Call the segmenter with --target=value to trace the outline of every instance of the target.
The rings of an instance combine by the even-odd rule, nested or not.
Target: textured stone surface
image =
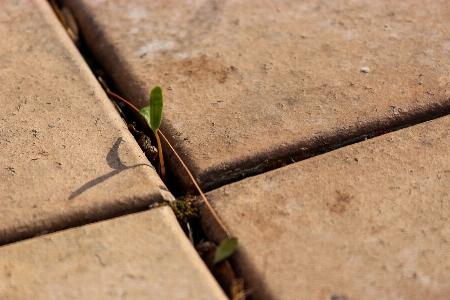
[[[46,1],[11,1],[3,3],[0,13],[0,135],[0,245],[39,234],[143,209],[153,202],[173,198],[168,192],[154,170],[150,165],[78,52],[62,28]]]
[[[169,207],[162,207],[148,211],[76,228],[13,244],[0,247],[0,299],[227,299],[223,292],[206,267],[180,228],[176,219]]]
[[[162,85],[167,96],[162,129],[170,138],[204,187],[235,177],[276,167],[293,158],[301,158],[315,151],[371,132],[383,130],[449,111],[449,84],[450,44],[448,40],[450,24],[450,2],[446,0],[434,1],[301,1],[218,1],[200,0],[187,2],[130,0],[114,1],[68,1],[78,20],[86,40],[125,96],[140,107],[147,105],[148,93],[154,85]]]
[[[232,234],[239,237],[240,247],[235,264],[255,293],[255,299],[448,299],[450,292],[450,258],[449,245],[450,223],[450,157],[450,117],[444,117],[356,144],[220,188],[207,194],[219,216]]]

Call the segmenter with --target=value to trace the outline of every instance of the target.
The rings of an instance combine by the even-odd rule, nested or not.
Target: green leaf
[[[163,103],[163,95],[161,86],[157,86],[152,89],[150,94],[149,101],[149,106],[145,107],[140,110],[140,113],[145,119],[151,129],[156,132],[159,128],[161,124],[162,119]]]
[[[231,256],[235,250],[238,244],[238,239],[235,237],[229,237],[220,243],[220,244],[216,251],[215,255],[214,264],[221,262]]]
[[[152,89],[152,90],[150,94],[149,104],[150,108],[150,120],[149,125],[152,130],[156,132],[159,128],[161,124],[162,119],[163,105],[163,94],[161,86],[157,86]]]
[[[145,119],[148,125],[150,126],[150,107],[148,106],[143,108],[139,111],[140,113]]]

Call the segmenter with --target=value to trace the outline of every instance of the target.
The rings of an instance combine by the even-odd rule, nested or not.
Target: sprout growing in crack
[[[212,215],[214,219],[223,232],[232,240],[227,242],[225,248],[229,249],[233,248],[232,244],[235,243],[231,237],[228,230],[220,220],[210,204],[208,200],[202,191],[189,169],[178,154],[169,141],[162,132],[158,130],[160,124],[162,119],[162,113],[163,101],[162,90],[160,87],[156,87],[151,91],[155,90],[155,94],[159,90],[161,102],[159,106],[160,106],[160,117],[154,119],[159,121],[154,123],[158,123],[156,127],[157,132],[160,133],[163,138],[166,142],[169,147],[177,158],[185,170],[189,177],[201,196],[208,210]],[[143,115],[146,120],[148,126],[150,127],[150,106],[147,108],[145,108],[140,111],[132,104],[127,100],[105,88],[106,93],[116,98],[125,103],[136,112],[142,113],[140,112],[144,109]],[[159,135],[156,133],[155,135],[157,140],[160,156],[161,161],[162,159],[162,153],[160,145]],[[216,261],[220,261],[220,254],[219,256]],[[229,247],[228,243],[231,243],[231,247]],[[163,160],[161,164],[164,164]],[[165,175],[165,169],[164,171],[164,177]],[[150,93],[150,98],[152,95]],[[149,129],[153,130],[152,128]],[[236,244],[237,246],[237,239]]]
[[[160,126],[162,121],[163,104],[163,94],[161,86],[156,86],[151,90],[149,98],[149,106],[142,108],[139,112],[145,119],[151,129],[154,133],[157,141],[159,157],[160,161],[160,172],[162,180],[165,182],[166,175],[165,172],[165,168],[162,150],[161,144],[158,132]]]

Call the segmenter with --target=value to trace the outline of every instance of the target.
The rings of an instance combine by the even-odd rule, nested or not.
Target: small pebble
[[[359,70],[364,73],[369,73],[370,72],[370,68],[368,67],[363,67]]]

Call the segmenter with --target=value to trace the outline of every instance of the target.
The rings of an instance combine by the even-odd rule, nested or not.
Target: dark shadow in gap
[[[122,141],[122,137],[119,137],[116,141],[106,157],[107,165],[116,170],[112,171],[88,182],[72,193],[68,199],[71,200],[78,196],[87,190],[105,181],[109,178],[116,175],[121,172],[125,170],[130,169],[141,166],[148,166],[154,168],[148,164],[140,164],[129,166],[124,165],[120,159],[118,151],[120,145]]]

